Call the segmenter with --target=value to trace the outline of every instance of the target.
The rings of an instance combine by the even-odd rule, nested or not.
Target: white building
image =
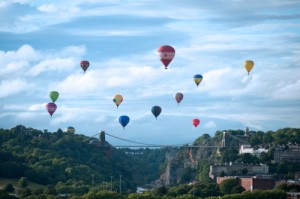
[[[262,152],[263,152],[267,153],[268,151],[268,149],[263,148],[259,148],[256,150],[252,147],[250,146],[252,145],[241,145],[239,152],[239,154],[243,154],[248,153],[252,155],[258,156],[259,157]]]

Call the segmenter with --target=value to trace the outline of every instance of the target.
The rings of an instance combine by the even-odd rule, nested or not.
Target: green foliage
[[[129,194],[127,197],[127,199],[138,199],[136,198],[141,199],[156,199],[160,197],[158,196],[151,195],[151,193],[131,193],[133,194]]]
[[[240,194],[232,194],[226,195],[220,198],[223,199],[259,199],[272,199],[270,198],[279,199],[286,199],[286,193],[282,191],[274,190],[266,190],[264,191],[258,190],[250,192],[244,192]],[[217,199],[217,197],[216,197],[212,199]]]
[[[56,185],[60,181],[59,191],[86,193],[92,185],[91,175],[94,174],[94,186],[99,186],[101,184],[110,182],[110,176],[113,176],[113,188],[117,187],[119,175],[122,175],[122,184],[124,191],[129,189],[135,190],[137,184],[143,184],[148,183],[159,178],[159,170],[160,164],[164,162],[165,154],[165,149],[152,150],[148,149],[133,150],[129,149],[120,150],[110,147],[102,148],[96,145],[89,144],[90,138],[83,135],[65,133],[60,129],[56,132],[44,132],[19,125],[9,130],[0,129],[0,143],[1,147],[0,156],[0,177],[11,178],[19,178],[24,177],[29,180],[44,185]],[[22,183],[24,188],[26,186]]]
[[[199,166],[198,173],[198,178],[201,182],[206,183],[207,183],[211,182],[211,178],[210,180],[208,173],[209,174],[210,167],[210,163],[206,160],[205,160],[201,162]]]
[[[187,185],[181,185],[179,186],[170,188],[167,194],[169,196],[175,197],[175,196],[187,194],[192,187]]]
[[[168,191],[166,187],[164,186],[160,186],[162,187],[156,188],[151,192],[155,195],[161,196],[167,194]]]
[[[281,190],[287,192],[292,192],[290,191],[295,192],[300,192],[300,185],[298,184],[289,184],[283,183],[279,185],[276,187],[276,189]]]
[[[184,170],[181,175],[180,182],[180,183],[184,183],[189,182],[193,179],[192,178],[193,171],[191,167],[188,167],[184,168]]]
[[[233,179],[226,179],[221,182],[219,186],[220,190],[223,194],[229,194],[234,193],[232,192],[237,190],[233,188],[239,185],[239,180],[235,178]]]
[[[7,199],[17,199],[17,197],[12,196],[7,193],[6,191],[2,190],[0,190],[0,198]]]
[[[237,148],[231,148],[233,147],[226,149],[222,152],[221,156],[222,154],[222,158],[221,161],[225,163],[226,162],[234,162],[239,158],[238,153],[238,152]]]
[[[28,185],[28,179],[25,177],[21,177],[18,182],[19,185],[23,188],[27,187]]]
[[[8,192],[14,192],[15,189],[14,188],[12,184],[10,183],[8,184],[6,184],[4,188],[5,191]]]
[[[123,197],[123,196],[119,194],[114,192],[103,191],[99,191],[97,192],[90,192],[82,196],[84,197],[81,198],[88,199],[125,199],[125,197]]]

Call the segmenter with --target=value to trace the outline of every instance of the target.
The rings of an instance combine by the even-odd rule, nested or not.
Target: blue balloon
[[[123,126],[123,130],[128,123],[129,123],[130,119],[128,116],[124,115],[119,117],[119,123]]]
[[[203,78],[203,76],[199,74],[197,74],[193,76],[195,77],[193,78]]]
[[[160,106],[153,106],[151,110],[151,111],[156,118],[157,120],[157,118],[160,114],[162,110]]]

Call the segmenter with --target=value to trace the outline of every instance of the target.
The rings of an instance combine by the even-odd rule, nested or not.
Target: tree
[[[181,176],[180,182],[183,183],[191,181],[192,175],[192,168],[190,167],[186,167],[183,172]]]
[[[230,194],[232,193],[232,189],[237,186],[239,185],[239,181],[238,183],[239,180],[235,178],[236,179],[226,179],[221,182],[219,186],[221,192],[226,195],[226,194]]]
[[[165,186],[161,186],[161,187],[154,189],[153,192],[156,196],[157,195],[161,196],[167,194],[167,188]]]
[[[18,182],[19,185],[23,188],[27,187],[28,185],[28,179],[25,177],[21,177]]]
[[[238,185],[234,187],[233,187],[231,191],[232,194],[243,193],[241,192],[245,191],[244,187],[243,187],[239,185]]]
[[[222,162],[233,162],[238,159],[238,150],[233,148],[228,148],[230,149],[226,149],[222,154]]]
[[[17,199],[17,197],[11,196],[6,192],[4,190],[0,190],[0,198],[11,199]]]
[[[12,184],[10,183],[8,184],[6,184],[6,186],[4,188],[5,191],[11,193],[9,192],[14,192],[15,189],[14,188]]]

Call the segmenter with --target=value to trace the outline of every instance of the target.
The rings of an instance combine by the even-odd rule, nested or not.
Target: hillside
[[[57,132],[44,132],[31,128],[27,128],[20,125],[8,130],[0,129],[0,144],[1,148],[0,155],[0,177],[5,178],[15,178],[26,177],[31,181],[43,185],[55,185],[59,184],[59,189],[71,189],[74,191],[84,191],[93,186],[99,186],[105,184],[106,189],[119,189],[119,179],[122,178],[122,190],[134,190],[138,184],[144,184],[153,181],[159,177],[159,165],[164,162],[164,149],[155,150],[143,149],[139,149],[139,155],[133,155],[129,153],[130,149],[125,149],[119,150],[112,147],[107,143],[107,147],[101,147],[96,144],[91,144],[94,139],[87,136],[63,132],[59,128]]]
[[[288,148],[288,144],[300,144],[300,129],[288,128],[265,132],[257,131],[251,131],[246,134],[241,130],[226,130],[226,147],[221,147],[223,134],[224,131],[217,131],[214,136],[204,134],[193,142],[193,146],[203,146],[199,148],[188,146],[177,148],[149,149],[116,149],[106,142],[104,147],[99,146],[97,139],[81,135],[63,132],[60,128],[55,132],[45,132],[19,125],[11,129],[0,129],[0,178],[17,179],[25,176],[29,181],[48,187],[54,187],[58,193],[76,193],[81,194],[86,193],[93,188],[116,191],[129,192],[135,191],[137,185],[151,184],[170,186],[188,183],[196,180],[205,183],[211,182],[208,173],[211,164],[222,164],[228,162],[242,162],[251,164],[264,163],[269,165],[270,172],[276,179],[288,179],[293,177],[295,173],[300,172],[300,164],[277,163],[273,162],[274,149],[278,146]],[[238,151],[241,144],[249,144],[256,148],[262,146],[269,149],[268,153],[264,153],[259,157],[250,156],[246,154],[239,155]]]
[[[275,131],[261,132],[263,131],[250,131],[246,133],[242,130],[229,130],[217,131],[213,137],[207,134],[204,134],[193,142],[193,146],[202,146],[199,148],[187,147],[180,150],[176,153],[169,152],[166,156],[167,160],[164,165],[164,171],[161,175],[160,179],[158,183],[170,186],[171,185],[183,183],[188,183],[193,181],[208,182],[212,182],[208,175],[210,165],[219,164],[223,164],[231,162],[250,164],[267,164],[269,168],[269,174],[273,175],[275,179],[294,179],[296,173],[300,172],[300,161],[297,163],[286,162],[274,163],[274,151],[279,148],[286,150],[293,146],[300,150],[300,129],[296,128],[286,128]],[[262,152],[260,156],[254,156],[246,153],[244,154],[239,154],[239,149],[242,144],[250,145],[255,149],[262,147],[268,150],[268,153]],[[223,132],[226,132],[226,146],[222,148],[222,142]]]

